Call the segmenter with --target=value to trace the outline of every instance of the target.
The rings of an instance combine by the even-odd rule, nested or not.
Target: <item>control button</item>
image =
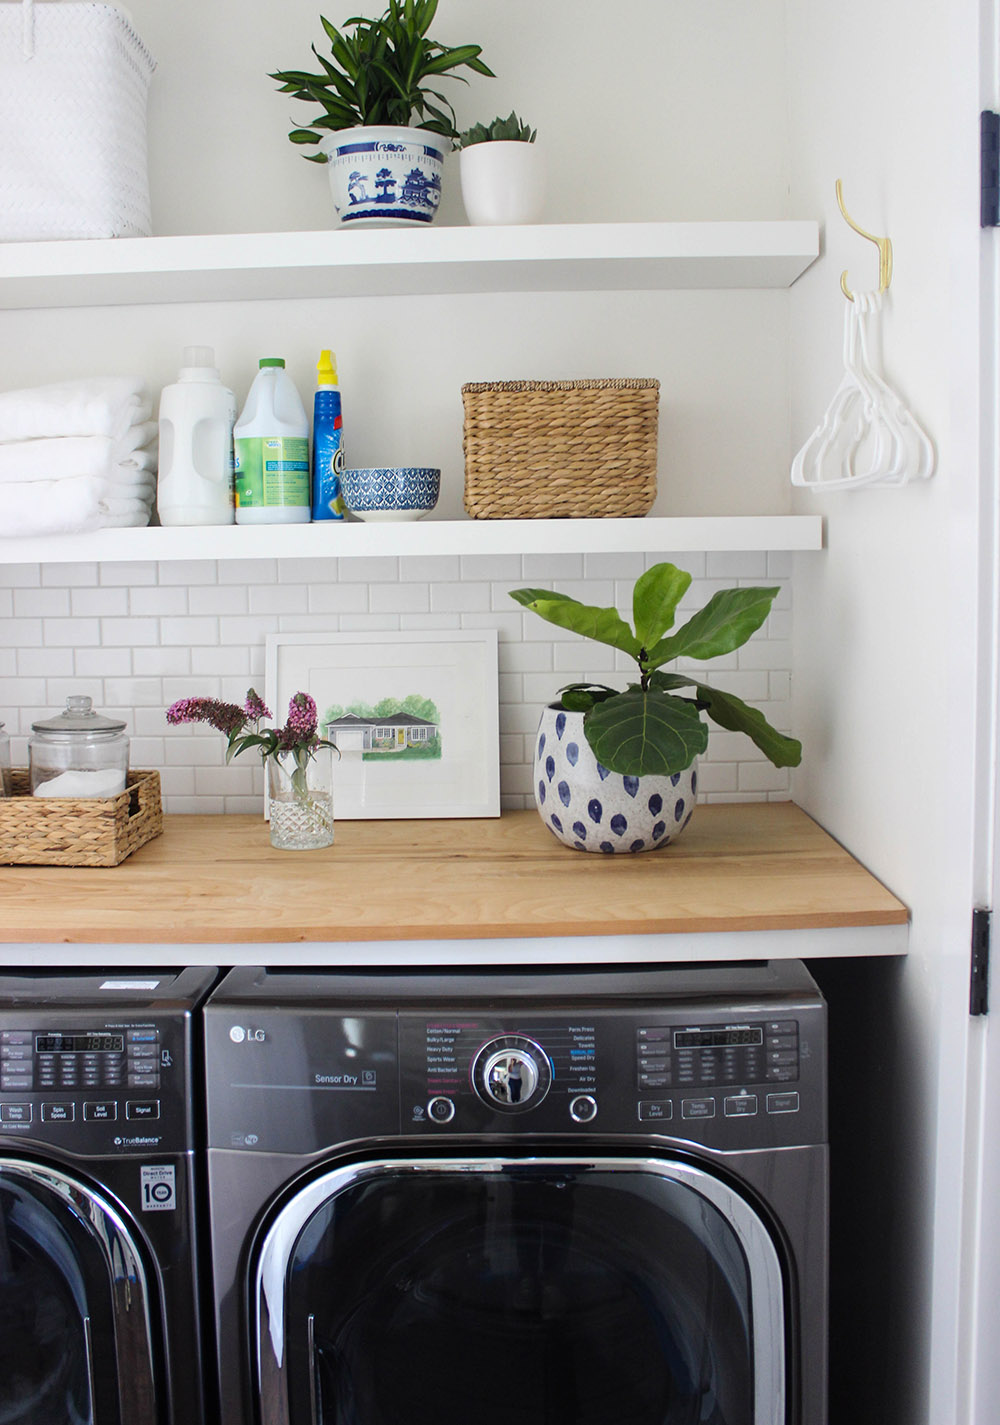
[[[141,1120],[160,1119],[160,1103],[156,1100],[126,1101],[126,1120]]]
[[[700,1119],[715,1118],[716,1105],[713,1097],[683,1099],[681,1103],[681,1115],[683,1119]]]
[[[578,1095],[570,1101],[569,1108],[570,1115],[576,1123],[586,1123],[592,1121],[597,1115],[597,1101],[590,1095]]]
[[[28,1030],[4,1030],[0,1032],[0,1043],[5,1044],[30,1044],[32,1039],[32,1031]]]
[[[650,1088],[671,1087],[671,1075],[663,1073],[640,1073],[638,1076],[638,1083],[641,1088]]]
[[[0,1058],[5,1062],[31,1059],[32,1054],[30,1045],[4,1043],[0,1044]]]
[[[427,1110],[429,1118],[438,1123],[448,1123],[454,1118],[456,1109],[453,1101],[445,1096],[436,1096],[429,1101]]]
[[[156,1043],[158,1038],[158,1031],[154,1029],[134,1029],[127,1032],[127,1039],[129,1044]]]
[[[159,1085],[159,1077],[158,1073],[129,1073],[128,1078],[128,1083],[129,1087],[138,1088],[157,1088]]]
[[[672,1119],[673,1113],[673,1105],[671,1100],[640,1100],[638,1106],[638,1116],[640,1121],[668,1121]]]
[[[652,1041],[669,1040],[671,1035],[671,1031],[669,1027],[648,1027],[637,1029],[637,1038],[643,1040]]]
[[[766,1098],[766,1104],[767,1112],[773,1114],[798,1112],[800,1108],[799,1094],[795,1092],[784,1092],[780,1093],[769,1093]]]
[[[779,1021],[768,1021],[765,1026],[765,1031],[767,1035],[778,1034],[798,1034],[798,1022],[794,1020],[781,1020]]]
[[[41,1122],[46,1123],[71,1122],[75,1121],[75,1103],[71,1101],[53,1101],[41,1103]]]
[[[0,1122],[12,1124],[22,1123],[27,1124],[32,1122],[32,1105],[28,1103],[0,1103]]]
[[[0,1088],[11,1092],[30,1091],[32,1087],[32,1074],[28,1074],[0,1071]]]
[[[752,1116],[758,1113],[758,1100],[757,1095],[741,1094],[739,1095],[727,1096],[724,1100],[724,1110],[725,1116]]]
[[[113,1101],[89,1101],[84,1103],[84,1121],[115,1121],[117,1117],[117,1103]]]
[[[784,1082],[798,1080],[798,1064],[791,1066],[773,1066],[768,1068],[766,1072],[766,1080],[771,1081]]]
[[[797,1049],[794,1048],[789,1050],[777,1050],[769,1051],[767,1055],[767,1062],[771,1065],[779,1065],[797,1063],[798,1055]]]
[[[798,1038],[796,1034],[775,1034],[773,1035],[768,1035],[765,1042],[767,1050],[793,1049],[797,1047],[798,1042]]]

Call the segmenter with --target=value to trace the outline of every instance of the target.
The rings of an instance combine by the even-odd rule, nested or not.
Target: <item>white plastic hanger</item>
[[[928,478],[934,471],[935,455],[932,441],[878,369],[873,354],[879,344],[871,339],[871,327],[876,327],[884,290],[888,288],[892,270],[892,250],[889,238],[878,238],[858,227],[845,209],[839,179],[836,199],[848,224],[880,249],[879,291],[853,294],[848,287],[846,270],[841,277],[841,286],[849,304],[845,311],[844,340],[844,376],[821,422],[792,461],[791,483],[814,488],[857,488],[869,485],[902,486],[911,480]]]

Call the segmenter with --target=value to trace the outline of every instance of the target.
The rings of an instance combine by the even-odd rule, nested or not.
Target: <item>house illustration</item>
[[[406,713],[400,712],[378,718],[346,714],[325,723],[325,736],[337,746],[340,751],[397,751],[408,746],[421,746],[439,735],[439,724]]]

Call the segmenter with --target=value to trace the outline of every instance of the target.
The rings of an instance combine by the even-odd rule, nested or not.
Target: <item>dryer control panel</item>
[[[507,1016],[458,1014],[434,1016],[399,1014],[399,1051],[402,1131],[422,1134],[549,1133],[653,1134],[684,1138],[721,1149],[825,1141],[825,1011],[820,1002],[811,1005],[735,1007],[615,1011],[603,1008],[581,1013]]]

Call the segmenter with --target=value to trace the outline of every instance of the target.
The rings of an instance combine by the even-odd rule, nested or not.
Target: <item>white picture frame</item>
[[[498,645],[497,631],[488,629],[453,631],[282,633],[266,635],[265,700],[279,726],[284,724],[290,698],[300,690],[316,699],[320,734],[338,743],[339,757],[334,756],[334,811],[337,820],[467,817],[491,817],[500,815]],[[327,714],[340,711],[332,724]]]

